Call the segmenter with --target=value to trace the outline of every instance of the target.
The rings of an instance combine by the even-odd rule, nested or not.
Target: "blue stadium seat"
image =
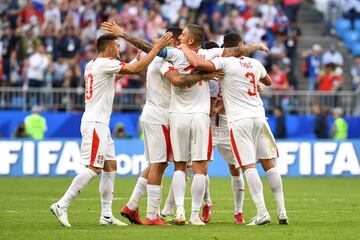
[[[337,19],[335,22],[334,27],[335,25],[336,34],[339,38],[343,38],[345,32],[351,29],[351,25],[350,20],[346,19]]]
[[[360,42],[357,42],[353,44],[351,48],[352,55],[355,56],[360,56]]]
[[[353,44],[354,44],[358,41],[360,40],[360,33],[356,31],[352,31],[351,30],[344,32],[344,34],[343,38],[345,45],[349,50],[351,49]]]
[[[358,31],[360,34],[360,19],[356,19],[358,20],[355,20],[354,27],[355,29],[354,30]]]

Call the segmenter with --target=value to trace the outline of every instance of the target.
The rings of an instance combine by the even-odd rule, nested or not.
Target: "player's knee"
[[[245,171],[252,168],[256,168],[256,165],[254,164],[250,164],[248,165],[242,166],[242,170],[244,174],[245,172]]]
[[[142,177],[146,179],[148,178],[150,166],[149,166],[143,170],[141,174],[141,178]]]
[[[202,174],[207,175],[207,162],[205,161],[195,161],[197,162],[193,162],[193,170],[194,174]]]
[[[89,170],[90,169],[98,175],[101,173],[102,169],[101,168],[97,168],[92,166],[88,166]]]
[[[174,167],[174,171],[181,171],[185,172],[186,170],[186,162],[175,162]]]
[[[268,171],[270,169],[275,167],[276,165],[274,159],[261,159],[260,161],[264,170],[264,171]]]
[[[109,161],[105,161],[104,168],[102,169],[106,172],[112,172],[117,171],[117,164],[116,160],[107,160]]]
[[[229,169],[231,176],[240,176],[240,169],[235,167],[235,165],[233,165],[229,164],[228,167],[229,165]]]

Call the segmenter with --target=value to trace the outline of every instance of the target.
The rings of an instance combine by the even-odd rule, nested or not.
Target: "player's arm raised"
[[[187,45],[183,44],[182,43],[179,47],[183,52],[190,63],[191,65],[199,70],[204,71],[214,71],[216,70],[214,65],[213,65],[211,61],[206,61],[197,56]]]
[[[146,41],[146,40],[134,37],[130,35],[129,35],[122,30],[120,26],[119,26],[114,22],[111,23],[107,22],[103,22],[101,25],[102,30],[105,34],[114,35],[118,37],[122,38],[137,48],[147,53],[149,53],[153,47],[154,46]]]
[[[261,43],[254,43],[246,45],[244,45],[241,43],[236,47],[224,48],[223,57],[228,57],[232,56],[237,57],[245,55],[249,55],[249,54],[258,50],[267,52],[268,53],[270,52],[268,48],[265,44]]]
[[[134,74],[142,72],[149,65],[159,52],[160,51],[170,43],[172,38],[172,33],[167,33],[161,37],[159,40],[155,40],[154,46],[151,50],[146,56],[135,63],[131,64],[127,64],[121,69],[120,73],[123,74]]]

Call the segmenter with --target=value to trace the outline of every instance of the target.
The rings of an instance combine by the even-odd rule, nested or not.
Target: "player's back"
[[[210,107],[210,98],[209,85],[207,81],[200,81],[193,86],[183,88],[172,86],[171,90],[172,92],[172,96],[169,111],[177,113],[191,113],[196,112],[209,113]],[[179,49],[174,48],[168,50],[168,55],[165,60],[172,62],[179,72],[183,74],[189,74],[193,73],[198,70],[190,64],[186,57],[184,53]],[[215,57],[222,55],[223,49],[218,48],[214,49],[199,49],[195,54],[206,60],[209,60]]]
[[[109,124],[112,109],[115,90],[114,86],[115,78],[116,73],[121,69],[120,65],[124,65],[119,60],[110,58],[97,58],[90,61],[86,66],[84,75],[85,83],[85,111],[82,118],[82,121],[92,121],[104,123]]]
[[[222,93],[229,123],[244,118],[265,117],[265,112],[263,107],[263,103],[257,91],[257,85],[260,79],[266,76],[266,71],[262,64],[258,60],[246,57],[234,58],[236,57],[230,57],[228,58],[216,58],[220,60],[221,68],[217,67],[217,69],[222,69],[226,72],[224,78],[221,82]],[[214,64],[219,64],[218,62]]]
[[[163,59],[157,56],[148,67],[146,79],[146,101],[141,118],[144,121],[156,124],[167,124],[168,120],[168,114],[170,101],[171,89],[171,85],[169,81],[163,77],[163,73],[165,73],[168,69],[169,64]]]

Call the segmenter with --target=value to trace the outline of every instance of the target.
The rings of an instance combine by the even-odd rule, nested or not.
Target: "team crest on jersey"
[[[103,165],[105,158],[103,155],[98,155],[96,160],[97,162],[97,164],[102,165]]]

